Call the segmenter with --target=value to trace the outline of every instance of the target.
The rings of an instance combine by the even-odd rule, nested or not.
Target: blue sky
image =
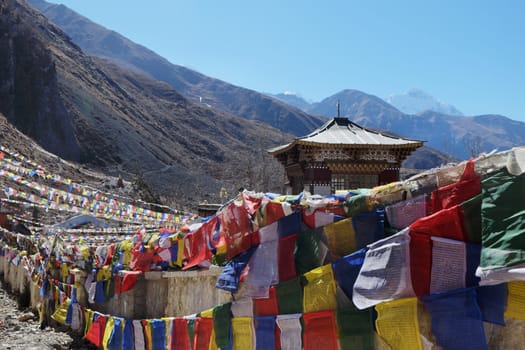
[[[490,1],[486,0],[399,1],[349,0],[334,1],[292,0],[237,1],[169,0],[148,1],[126,0],[49,0],[58,3],[62,3],[90,19],[151,49],[172,62],[239,86],[270,93],[293,91],[312,101],[319,101],[344,89],[355,89],[384,98],[393,93],[403,93],[412,88],[419,88],[440,100],[453,105],[466,115],[499,114],[525,122],[525,0]]]

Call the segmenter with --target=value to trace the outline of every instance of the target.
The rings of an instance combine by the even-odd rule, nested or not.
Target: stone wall
[[[105,314],[110,314],[115,316],[133,319],[145,319],[184,316],[194,314],[232,300],[231,294],[215,287],[216,280],[221,271],[220,267],[208,270],[198,271],[153,271],[145,273],[138,278],[136,284],[131,290],[113,297],[108,302],[89,304],[90,308]],[[18,295],[29,292],[30,306],[35,309],[41,304],[40,290],[30,279],[22,264],[15,266],[0,255],[0,274],[3,274],[3,281],[11,288],[12,292]],[[87,306],[88,301],[87,291],[83,288],[77,288],[77,298],[81,305]],[[74,278],[82,283],[86,275],[81,271],[77,271]]]

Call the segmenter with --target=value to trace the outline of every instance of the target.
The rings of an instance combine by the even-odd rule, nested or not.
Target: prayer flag
[[[364,309],[383,302],[415,295],[411,285],[409,252],[410,239],[407,228],[394,235],[376,242],[368,246],[365,256],[364,262],[354,285],[352,297],[353,303],[360,309]]]
[[[458,350],[469,349],[487,349],[481,312],[477,302],[476,293],[476,288],[468,288],[427,295],[421,297],[425,307],[430,312],[432,323],[432,332],[436,339],[436,344],[444,349]]]
[[[315,349],[338,349],[338,341],[336,327],[333,310],[327,310],[325,311],[307,313],[303,314],[304,326],[303,339],[304,350]]]
[[[376,326],[377,332],[390,347],[394,350],[422,350],[417,313],[417,298],[405,298],[379,304],[375,306],[378,315],[376,321]]]

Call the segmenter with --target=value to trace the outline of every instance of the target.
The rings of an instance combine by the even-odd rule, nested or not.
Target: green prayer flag
[[[482,219],[482,246],[480,268],[496,268],[513,266],[525,262],[525,173],[515,176],[509,173],[505,167],[501,169],[487,174],[482,179],[482,205],[481,209]]]
[[[323,227],[315,229],[307,230],[297,236],[296,245],[294,253],[296,269],[296,273],[300,275],[305,273],[322,265],[319,258],[319,242],[323,233]]]
[[[349,308],[342,310],[337,310],[336,316],[339,333],[340,348],[343,350],[348,349],[373,350],[375,334],[374,329],[374,321],[373,308],[368,308],[363,310],[359,310],[356,308]]]
[[[276,287],[276,291],[278,307],[280,314],[286,314],[303,313],[303,283],[300,282],[303,277],[296,277],[296,278],[283,282],[279,283]]]
[[[232,317],[231,308],[231,302],[224,304],[215,306],[213,309],[213,325],[215,333],[215,341],[218,348],[227,348],[231,347],[231,341],[230,337],[231,331],[231,321]]]
[[[464,226],[468,239],[469,243],[481,243],[481,211],[482,195],[480,194],[475,196],[468,200],[461,203],[461,207],[463,211],[463,220]]]

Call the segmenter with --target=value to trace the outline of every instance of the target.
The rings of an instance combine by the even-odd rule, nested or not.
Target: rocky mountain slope
[[[265,149],[285,142],[291,137],[263,123],[216,111],[189,101],[167,84],[153,79],[135,71],[125,70],[106,60],[85,55],[60,29],[23,1],[3,0],[0,4],[0,31],[4,34],[0,39],[0,110],[11,124],[49,151],[61,157],[116,175],[130,177],[138,173],[143,174],[149,184],[162,194],[187,203],[217,197],[221,187],[225,187],[230,193],[243,186],[261,190],[277,190],[282,180],[280,165],[266,154]]]
[[[167,83],[189,100],[197,103],[201,103],[223,112],[240,116],[247,119],[262,121],[280,130],[299,136],[303,136],[324,123],[323,119],[308,114],[296,108],[261,93],[233,85],[223,81],[206,76],[200,73],[182,66],[173,64],[150,50],[124,37],[97,24],[82,16],[63,5],[52,4],[42,0],[28,0],[31,4],[66,32],[79,47],[87,54],[105,58],[112,61],[122,67],[139,71],[159,80]]]
[[[324,123],[327,117],[335,116],[336,111],[335,103],[321,113],[314,108],[307,108],[309,103],[292,95],[287,96],[283,95],[269,96],[250,90],[238,87],[216,79],[211,78],[199,73],[181,66],[173,64],[146,48],[131,41],[117,33],[101,26],[80,15],[63,5],[52,4],[42,0],[29,0],[30,3],[58,25],[87,53],[108,59],[123,67],[143,72],[159,80],[167,82],[179,92],[191,101],[198,102],[219,110],[230,112],[248,119],[257,119],[296,136],[303,136]],[[425,147],[407,161],[425,168],[437,166],[444,162],[447,157],[440,157],[436,159],[435,155],[440,153],[435,150],[429,150]],[[313,114],[319,114],[319,116],[313,116],[305,113],[301,108]]]
[[[224,111],[250,119],[260,120],[286,132],[299,136],[303,136],[322,124],[325,118],[335,116],[337,100],[341,101],[342,115],[365,126],[389,131],[406,137],[426,140],[428,146],[449,154],[452,158],[464,159],[479,151],[503,150],[513,146],[525,144],[525,124],[497,115],[470,117],[459,116],[460,112],[455,109],[447,108],[455,116],[433,111],[425,111],[418,114],[408,114],[402,112],[378,97],[355,90],[344,90],[317,103],[310,104],[293,96],[279,95],[269,96],[250,90],[238,87],[171,63],[144,47],[130,41],[119,34],[94,23],[62,5],[55,5],[42,0],[29,0],[32,5],[36,7],[61,27],[71,36],[73,41],[89,54],[107,58],[121,66],[144,72],[157,79],[167,82],[189,100],[205,104],[217,110]],[[418,93],[418,100],[429,98]]]

